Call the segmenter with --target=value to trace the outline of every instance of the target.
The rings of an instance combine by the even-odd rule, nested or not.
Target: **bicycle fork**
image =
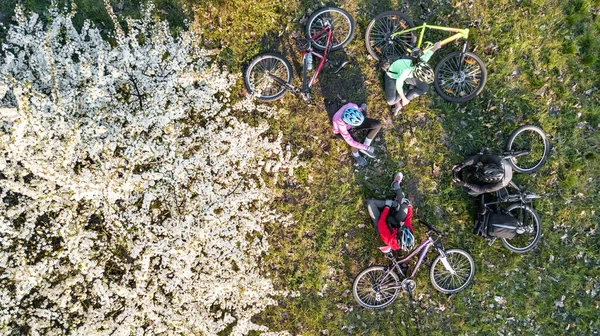
[[[460,59],[458,67],[458,71],[459,73],[462,72],[463,63],[465,58],[465,55],[467,48],[468,41],[466,39],[465,41],[460,55]]]
[[[441,258],[440,259],[445,269],[452,275],[454,275],[456,272],[449,263],[447,259],[447,255],[446,254],[443,250],[439,249],[438,248],[438,253],[439,253]]]

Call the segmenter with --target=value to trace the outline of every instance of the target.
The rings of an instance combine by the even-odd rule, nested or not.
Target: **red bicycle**
[[[245,73],[244,79],[247,90],[258,99],[264,101],[271,101],[281,98],[286,91],[290,90],[295,93],[300,93],[305,100],[310,99],[310,90],[326,61],[337,67],[337,73],[348,61],[337,64],[327,59],[329,52],[341,49],[352,40],[356,24],[350,14],[340,8],[332,7],[326,7],[318,10],[311,15],[306,24],[306,38],[300,38],[296,40],[297,48],[302,52],[302,87],[298,88],[292,85],[293,74],[292,67],[289,61],[280,55],[272,53],[266,53],[258,56],[251,61]],[[308,72],[313,71],[313,56],[321,60],[311,77],[308,81]],[[314,48],[324,53],[315,52]]]

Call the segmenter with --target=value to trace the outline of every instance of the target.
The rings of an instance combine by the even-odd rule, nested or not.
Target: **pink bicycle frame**
[[[434,245],[434,241],[429,237],[423,240],[421,244],[410,253],[409,255],[402,259],[397,261],[397,265],[401,264],[406,262],[416,255],[417,253],[421,252],[411,275],[406,279],[412,279],[415,275],[430,247]]]

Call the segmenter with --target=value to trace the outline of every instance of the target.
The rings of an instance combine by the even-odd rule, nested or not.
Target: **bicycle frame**
[[[385,276],[381,279],[385,279],[387,275],[395,269],[402,275],[405,276],[405,280],[413,279],[417,271],[421,265],[430,247],[433,246],[441,255],[445,257],[445,254],[442,249],[435,246],[435,241],[431,237],[427,237],[427,239],[424,239],[409,255],[402,259],[398,260],[394,260],[394,264],[389,269]],[[418,254],[421,251],[416,264],[414,268],[411,275],[407,277],[401,269],[399,265],[408,261]],[[447,263],[446,259],[443,257],[442,262],[446,268],[451,268]],[[385,288],[402,288],[401,283],[399,286],[395,286],[387,287]]]
[[[409,32],[414,31],[420,30],[419,36],[416,47],[420,48],[422,44],[426,28],[457,33],[439,42],[442,46],[461,38],[468,39],[469,32],[469,28],[463,29],[455,28],[438,26],[432,25],[428,25],[425,23],[422,25],[417,27],[406,29],[396,33],[392,34],[392,38],[397,35]]]
[[[404,33],[420,30],[419,35],[416,46],[417,48],[421,48],[426,28],[457,33],[439,42],[441,46],[443,46],[459,39],[464,38],[465,42],[462,49],[460,61],[458,70],[462,72],[462,66],[464,59],[464,55],[466,51],[467,47],[467,41],[469,33],[469,29],[467,28],[464,29],[430,25],[425,24],[427,23],[423,23],[423,25],[416,27],[403,30],[395,33],[391,35],[391,39],[395,36]],[[423,51],[425,52],[432,48],[431,47]]]
[[[321,60],[315,72],[308,83],[305,82],[305,76],[303,76],[303,86],[302,93],[307,93],[312,86],[315,82],[317,77],[322,69],[324,65],[327,60],[327,55],[331,46],[332,42],[333,34],[333,30],[328,26],[323,29],[323,30],[313,37],[309,39],[309,43],[313,42],[320,37],[325,33],[327,33],[327,38],[326,47],[322,55],[315,51],[314,51],[310,43],[308,49],[302,51],[303,68],[303,72],[308,71],[304,67],[304,59],[305,55],[309,52]]]
[[[308,94],[310,89],[315,82],[317,77],[322,69],[324,64],[327,60],[327,55],[331,46],[332,42],[333,34],[333,30],[329,27],[325,27],[323,30],[309,40],[309,45],[308,49],[302,51],[302,64],[303,70],[302,79],[303,81],[301,90],[290,84],[289,84],[284,80],[276,76],[269,74],[272,79],[296,93],[300,92],[303,94]],[[321,60],[315,72],[311,78],[310,81],[306,82],[306,70],[304,66],[304,60],[306,56],[309,52]],[[319,38],[327,32],[327,38],[326,47],[322,55],[312,49],[312,42]]]
[[[495,201],[487,202],[483,198],[481,205],[483,209],[481,214],[482,218],[482,224],[485,224],[486,219],[488,211],[497,212],[497,209],[493,209],[489,206],[504,204],[502,203],[517,204],[519,203],[523,206],[529,206],[531,207],[533,199],[541,197],[532,193],[533,197],[529,198],[526,196],[527,191],[522,191],[515,183],[511,181],[509,185],[517,190],[518,194],[510,194],[507,189],[508,188],[503,188],[495,192]],[[518,219],[522,217],[522,222],[518,221],[520,226],[527,221],[528,212],[521,208]],[[497,237],[492,237],[492,238],[489,244],[490,246],[496,241]],[[506,193],[502,196],[501,193]],[[511,226],[506,228],[513,228]]]

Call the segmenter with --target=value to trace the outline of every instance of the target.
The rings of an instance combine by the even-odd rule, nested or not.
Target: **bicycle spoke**
[[[272,56],[266,56],[252,64],[248,74],[246,83],[250,92],[261,99],[267,99],[275,97],[279,95],[286,90],[286,85],[284,84],[290,81],[291,74],[285,64],[284,61],[279,58]]]
[[[440,261],[435,265],[434,280],[439,287],[446,291],[453,291],[463,286],[468,282],[471,275],[471,265],[468,259],[463,255],[459,253],[447,253],[446,259],[451,268],[454,272],[454,275],[444,267],[442,262]]]
[[[408,24],[400,16],[394,15],[388,15],[378,19],[369,30],[369,43],[370,47],[376,54],[391,60],[393,61],[401,57],[412,44],[414,34],[409,32],[396,36],[392,38],[392,34],[408,28]]]
[[[468,96],[477,91],[480,84],[482,72],[480,67],[475,60],[467,55],[464,60],[461,69],[460,59],[460,55],[456,55],[456,56],[449,58],[440,68],[437,74],[437,82],[445,93],[447,96],[463,97]]]
[[[364,272],[355,280],[354,287],[354,295],[360,304],[368,308],[380,308],[385,306],[392,302],[398,292],[398,278],[394,273],[382,267],[375,267]]]
[[[332,46],[334,47],[344,42],[350,37],[351,29],[351,24],[347,17],[340,13],[332,11],[326,11],[312,20],[311,24],[309,38],[314,38],[314,36],[322,32],[326,27],[330,27],[333,31],[332,40]],[[322,50],[326,47],[328,34],[324,33],[313,41],[319,46]]]

